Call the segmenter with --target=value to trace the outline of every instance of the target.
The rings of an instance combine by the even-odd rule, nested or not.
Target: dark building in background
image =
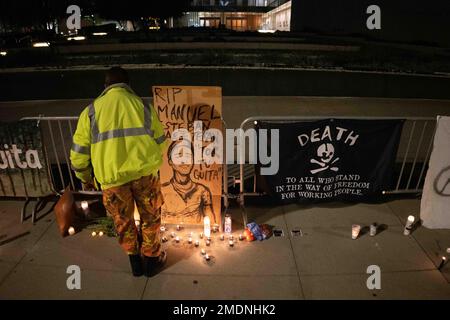
[[[426,1],[408,0],[291,0],[291,31],[310,32],[345,35],[362,35],[382,40],[401,42],[413,42],[413,43],[450,46],[450,0],[430,0]],[[369,5],[378,5],[381,10],[381,30],[369,30],[366,26],[366,21],[369,16],[366,12]]]

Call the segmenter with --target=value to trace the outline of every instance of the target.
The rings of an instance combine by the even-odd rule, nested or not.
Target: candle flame
[[[87,210],[89,207],[89,205],[87,201],[82,201],[81,203],[81,207],[83,210]]]

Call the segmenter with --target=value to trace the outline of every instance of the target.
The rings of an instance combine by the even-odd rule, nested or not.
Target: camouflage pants
[[[151,176],[146,176],[139,179],[120,186],[107,189],[103,191],[103,202],[107,211],[113,218],[115,226],[119,239],[119,243],[127,254],[132,255],[141,253],[146,256],[158,256],[161,252],[160,235],[161,213],[161,207],[164,201],[162,195],[159,177]],[[134,215],[134,203],[136,203],[140,215],[141,223],[141,227],[142,243],[139,242],[138,229],[135,224]]]

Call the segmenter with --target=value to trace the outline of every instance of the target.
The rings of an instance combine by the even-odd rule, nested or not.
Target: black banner
[[[267,192],[285,204],[296,202],[309,203],[331,201],[350,201],[354,202],[372,200],[384,190],[388,189],[391,185],[395,160],[404,120],[362,120],[331,119],[322,121],[288,123],[258,122],[258,129],[279,129],[280,146],[279,151],[279,169],[278,174],[270,176],[260,176],[264,183]]]

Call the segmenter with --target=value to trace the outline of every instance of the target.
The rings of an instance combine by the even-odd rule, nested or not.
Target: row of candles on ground
[[[201,239],[205,238],[205,242],[206,246],[210,246],[211,242],[211,230],[215,233],[219,231],[219,225],[214,224],[211,229],[210,219],[207,215],[204,218],[204,231],[199,233],[200,240]],[[234,237],[231,233],[231,219],[228,215],[225,220],[225,231],[228,237],[228,244],[230,247],[234,247]],[[173,230],[170,235],[175,241],[176,243],[180,243],[182,240]],[[203,247],[201,251],[202,256],[204,256],[205,260],[209,262],[212,259]],[[193,232],[190,232],[187,241],[188,245],[193,243]],[[200,242],[197,238],[194,243],[195,248],[200,246]],[[225,242],[225,234],[220,234],[220,240]],[[161,232],[167,231],[165,225],[160,227]],[[166,236],[164,236],[160,239],[164,242],[167,242],[168,240]],[[239,238],[240,241],[244,240],[244,236],[240,233]],[[180,231],[181,230],[181,226],[177,225],[175,230]]]
[[[104,233],[103,231],[98,231],[100,232],[93,231],[91,234],[92,237],[98,236],[101,237],[105,234]],[[76,233],[74,227],[70,226],[72,227],[69,227],[68,231],[69,235],[74,235]]]
[[[209,246],[211,242],[211,235],[205,236],[203,232],[199,232],[199,238],[201,239],[205,238],[205,243],[208,247]],[[176,243],[179,243],[182,239],[178,236],[176,234],[173,230],[170,237],[174,239]],[[230,247],[234,247],[234,237],[231,233],[228,236],[228,242]],[[187,241],[189,245],[193,243],[193,232],[190,232],[190,233]],[[243,235],[241,233],[238,237],[239,240],[242,241],[245,239]],[[225,240],[225,236],[226,235],[222,234],[220,236],[220,240],[223,241]],[[197,239],[194,243],[195,246],[198,247],[200,242]],[[163,242],[167,242],[168,240],[166,236],[163,236],[162,239]],[[161,227],[160,231],[165,232],[166,230],[165,226],[161,226]],[[178,225],[177,227],[177,231],[181,230]]]
[[[92,237],[96,237],[97,236],[101,237],[105,234],[104,233],[103,231],[98,231],[100,232],[93,231],[91,234]],[[75,234],[75,230],[74,227],[69,227],[68,231],[69,235],[73,235]]]
[[[407,221],[404,228],[403,234],[406,236],[410,235],[413,228],[415,224],[415,216],[411,215],[407,217]],[[361,229],[360,225],[353,224],[355,225],[352,225],[352,239],[354,240],[358,238]],[[375,236],[377,232],[377,225],[378,224],[374,223],[370,226],[370,236]],[[444,255],[442,257],[439,267],[438,265],[438,270],[441,270],[446,263],[447,259]],[[450,248],[447,248],[446,252],[450,254]]]
[[[413,228],[415,220],[415,216],[410,215],[407,219],[404,230],[403,234],[407,236],[410,235],[411,232]],[[357,239],[361,230],[361,225],[354,224],[353,226],[352,224],[352,238],[353,240]],[[370,225],[370,236],[375,236],[377,232],[378,227],[376,223],[374,223]]]

